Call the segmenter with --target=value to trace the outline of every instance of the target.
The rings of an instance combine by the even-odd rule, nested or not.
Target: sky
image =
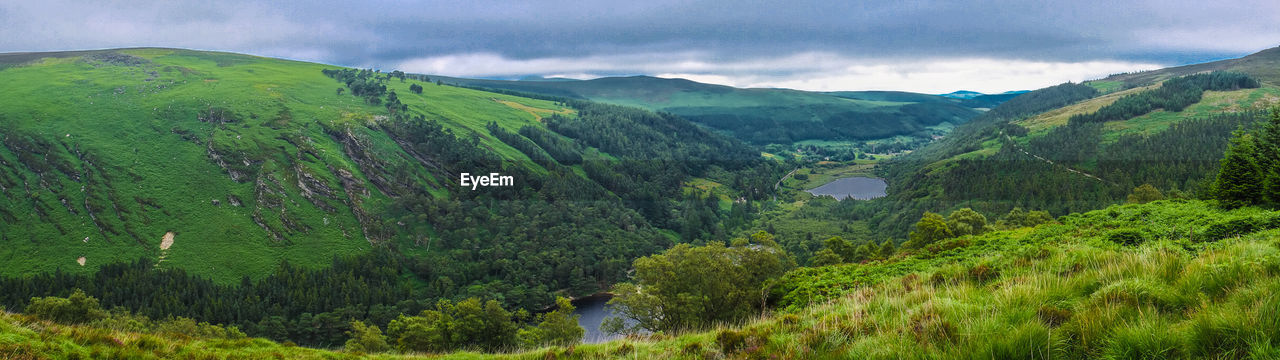
[[[172,0],[166,1],[4,1],[0,8],[0,52],[44,51],[152,46],[228,51],[349,66],[464,77],[515,78],[530,76],[585,78],[625,75],[652,75],[743,87],[779,87],[819,91],[852,90],[893,90],[938,93],[965,89],[990,93],[1039,88],[1064,82],[1094,79],[1111,74],[1238,57],[1280,45],[1280,1],[808,1],[550,1],[335,1],[281,2]]]

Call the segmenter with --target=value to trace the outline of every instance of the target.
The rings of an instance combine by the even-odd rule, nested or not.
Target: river
[[[810,193],[816,196],[831,196],[837,199],[853,198],[859,200],[867,200],[886,196],[887,184],[883,179],[864,177],[848,177],[838,179],[808,191]]]

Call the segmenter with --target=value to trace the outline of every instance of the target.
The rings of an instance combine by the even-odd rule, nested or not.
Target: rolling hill
[[[1231,131],[1261,119],[1270,108],[1280,103],[1280,83],[1275,70],[1280,61],[1280,48],[1272,48],[1241,58],[1136,73],[1115,75],[1078,84],[1066,84],[1030,92],[1014,98],[956,130],[953,135],[887,165],[892,187],[897,188],[899,204],[908,198],[924,200],[907,206],[902,219],[886,213],[886,228],[903,233],[921,211],[945,211],[960,207],[972,207],[995,215],[1016,207],[1043,209],[1059,214],[1099,208],[1122,200],[1135,187],[1145,184],[1191,196],[1209,191],[1206,179],[1214,175]],[[1103,121],[1084,121],[1101,116],[1097,113],[1113,113],[1142,104],[1158,104],[1182,96],[1178,89],[1161,89],[1172,81],[1181,81],[1213,74],[1241,74],[1257,81],[1257,86],[1231,86],[1186,92],[1192,101],[1174,110],[1155,105],[1151,109],[1107,118]],[[991,174],[999,174],[997,185],[989,181]]]
[[[482,88],[501,89],[633,106],[672,113],[746,141],[758,144],[786,144],[806,140],[871,140],[903,135],[925,137],[942,132],[933,128],[944,123],[959,125],[982,112],[974,108],[988,107],[1001,98],[981,97],[969,100],[954,99],[931,95],[899,92],[840,92],[824,93],[782,89],[751,88],[747,89],[700,83],[683,79],[668,79],[645,76],[609,77],[590,80],[516,81],[472,79],[430,76],[443,82]]]
[[[90,274],[101,265],[149,259],[160,268],[177,268],[224,283],[266,276],[284,262],[310,269],[331,264],[335,257],[364,254],[377,247],[392,247],[423,262],[478,262],[471,249],[510,246],[530,240],[535,251],[618,267],[608,271],[587,266],[556,271],[574,278],[578,291],[592,291],[616,276],[630,259],[662,248],[673,235],[654,226],[679,227],[666,217],[681,191],[680,182],[718,164],[721,170],[762,163],[757,151],[725,137],[705,132],[681,119],[586,102],[562,103],[434,84],[402,75],[228,53],[152,48],[0,55],[0,175],[0,263],[0,275],[17,276],[50,273]],[[518,207],[546,217],[578,212],[578,220],[552,221],[540,231],[518,223],[488,228],[483,245],[471,243],[478,234],[465,229],[468,222],[505,219],[501,206]],[[496,273],[530,275],[512,268],[478,272],[449,266],[415,282],[449,281],[435,289],[448,292]],[[474,190],[460,186],[459,173],[486,174],[493,172],[514,176],[515,186]],[[653,170],[619,163],[667,156],[667,165],[687,170],[660,178],[638,172]],[[529,285],[547,286],[533,302],[548,302],[547,293],[571,286],[531,280]],[[624,129],[635,137],[622,144],[606,134]],[[566,255],[553,241],[584,241]],[[584,231],[570,237],[554,226],[577,226]],[[586,201],[595,205],[565,208],[556,201]],[[473,213],[450,210],[460,207],[493,211]],[[560,235],[523,237],[551,230]],[[519,232],[522,240],[499,240]]]

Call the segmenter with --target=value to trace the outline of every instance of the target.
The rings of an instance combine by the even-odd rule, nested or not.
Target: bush
[[[725,355],[733,354],[742,349],[745,345],[745,340],[746,336],[740,332],[725,329],[717,333],[716,338],[716,343],[720,348],[722,353],[727,354]]]
[[[1107,233],[1105,237],[1108,241],[1123,245],[1132,246],[1140,244],[1146,241],[1146,234],[1139,230],[1135,229],[1116,229],[1118,230],[1113,230]]]
[[[1255,219],[1251,217],[1237,217],[1213,223],[1203,230],[1198,238],[1201,241],[1215,241],[1231,237],[1250,233],[1256,231],[1255,226],[1256,226]]]
[[[87,295],[80,289],[76,289],[69,297],[65,298],[54,297],[32,298],[31,302],[26,309],[26,313],[43,319],[62,323],[73,324],[83,323],[105,318],[106,314],[100,307],[97,299]]]
[[[345,351],[357,353],[379,353],[391,350],[381,330],[376,326],[366,326],[362,321],[353,321],[350,323],[352,330],[346,333],[351,337],[344,345]]]

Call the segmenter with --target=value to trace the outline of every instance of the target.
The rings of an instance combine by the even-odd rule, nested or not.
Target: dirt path
[[[1001,135],[1005,137],[1009,144],[1013,146],[1015,150],[1022,152],[1027,155],[1052,165],[1060,167],[1067,171],[1081,175],[1095,180],[1112,184],[1116,184],[1086,172],[1069,167],[1065,165],[1061,165],[1035,154],[1030,153],[1024,149],[1018,146],[1016,142],[1012,140],[1009,136],[1001,131]]]

